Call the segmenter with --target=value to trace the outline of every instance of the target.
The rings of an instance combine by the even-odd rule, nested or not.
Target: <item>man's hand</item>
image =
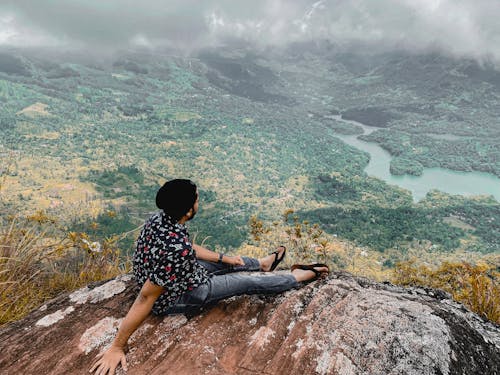
[[[225,256],[224,263],[226,263],[235,266],[242,266],[245,264],[241,256]]]
[[[143,285],[139,294],[129,311],[120,325],[118,332],[110,348],[96,357],[97,361],[88,372],[93,373],[95,370],[95,375],[113,375],[120,362],[126,371],[126,360],[123,348],[126,346],[128,339],[132,334],[136,330],[149,314],[154,303],[164,290],[163,287],[152,283],[148,278]]]
[[[220,254],[207,249],[197,244],[192,245],[196,253],[197,259],[218,263]],[[245,264],[241,256],[233,256],[223,255],[222,262],[230,265],[237,266],[242,266]]]
[[[92,373],[95,371],[95,375],[113,375],[119,363],[120,363],[125,371],[127,370],[127,365],[124,350],[118,347],[112,346],[104,352],[96,356],[97,361],[90,370],[89,372]]]

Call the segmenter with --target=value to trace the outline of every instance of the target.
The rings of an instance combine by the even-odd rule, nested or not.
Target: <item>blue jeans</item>
[[[187,313],[194,313],[198,312],[203,308],[213,305],[221,300],[232,296],[256,294],[275,294],[298,287],[299,285],[294,276],[290,274],[284,275],[279,274],[258,275],[254,276],[237,274],[237,272],[245,272],[260,271],[260,266],[257,259],[246,257],[242,257],[245,264],[242,266],[234,266],[198,260],[198,262],[208,270],[210,277],[208,282],[199,286],[192,291],[187,292],[180,297],[173,306],[166,311],[166,314]]]

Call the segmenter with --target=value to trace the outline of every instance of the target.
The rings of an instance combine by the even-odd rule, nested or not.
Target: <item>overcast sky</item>
[[[411,50],[440,50],[453,55],[500,61],[500,0],[322,0],[318,1],[300,0],[151,0],[0,0],[0,45],[29,46],[53,46],[69,48],[79,48],[97,51],[110,51],[138,46],[150,48],[171,46],[190,51],[206,46],[219,45],[229,38],[240,38],[265,46],[312,39],[326,39],[345,45],[355,42],[366,42],[386,48],[403,48]]]

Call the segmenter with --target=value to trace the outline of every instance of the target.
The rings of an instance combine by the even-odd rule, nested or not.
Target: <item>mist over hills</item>
[[[283,48],[251,49],[244,45],[202,50],[191,56],[146,52],[123,52],[105,60],[65,53],[51,56],[34,50],[1,49],[0,56],[1,154],[5,161],[1,176],[6,179],[2,203],[12,209],[18,207],[28,211],[38,207],[62,213],[77,201],[101,225],[96,237],[127,230],[139,225],[148,211],[154,210],[152,195],[165,178],[183,176],[192,178],[199,183],[205,204],[193,228],[203,236],[210,236],[209,245],[236,248],[248,240],[248,219],[255,214],[271,222],[291,207],[301,218],[320,223],[327,233],[338,235],[379,251],[416,246],[436,246],[444,251],[463,249],[493,253],[499,250],[500,238],[497,224],[500,217],[498,202],[492,197],[464,198],[433,192],[420,203],[413,203],[410,192],[365,175],[369,154],[343,143],[340,134],[360,134],[358,126],[337,120],[336,115],[379,129],[361,138],[377,143],[392,154],[391,172],[416,176],[425,168],[438,166],[458,171],[479,171],[500,176],[499,150],[500,74],[494,67],[468,59],[455,59],[435,53],[413,54],[406,52],[357,52],[326,42],[294,43]],[[66,219],[74,228],[86,228],[85,216],[74,215]],[[108,207],[120,212],[113,224],[101,213]]]

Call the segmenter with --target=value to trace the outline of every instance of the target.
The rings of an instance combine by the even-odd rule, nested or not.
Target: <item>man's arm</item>
[[[213,262],[219,262],[219,253],[214,252],[203,247],[199,245],[193,244],[192,246],[196,253],[196,256],[198,259]],[[222,262],[236,266],[240,265],[244,265],[243,259],[239,256],[230,256],[224,255],[222,258]]]
[[[123,368],[126,369],[126,362],[124,350],[129,338],[150,313],[154,303],[163,292],[165,288],[151,283],[148,279],[144,284],[138,296],[129,311],[120,325],[118,332],[113,342],[108,350],[98,356],[99,360],[95,363],[89,372],[95,372],[100,375],[113,375],[119,363],[121,363]]]

